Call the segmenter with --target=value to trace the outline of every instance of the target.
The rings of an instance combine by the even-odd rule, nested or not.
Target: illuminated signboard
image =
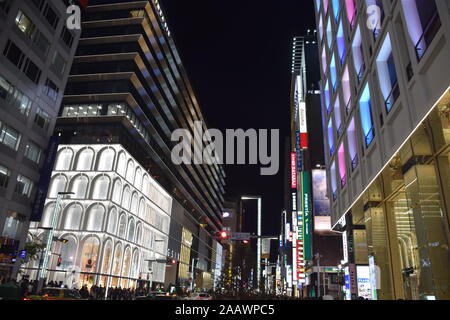
[[[303,197],[302,201],[303,221],[303,230],[304,252],[304,260],[311,260],[311,220],[312,222],[310,211],[311,213],[310,192],[310,176],[308,172],[302,172],[302,187]]]
[[[304,102],[299,102],[299,118],[300,138],[300,144],[302,149],[304,149],[308,148],[308,131],[307,124],[306,107],[306,103]]]
[[[346,231],[342,233],[343,251],[343,255],[344,257],[343,262],[344,264],[348,262],[348,248],[347,235],[347,231]]]
[[[292,189],[296,189],[297,187],[297,178],[296,161],[296,152],[292,152],[291,155],[291,187]]]
[[[303,171],[303,154],[301,146],[301,137],[300,132],[298,129],[296,132],[296,141],[297,159],[297,170],[299,171]]]
[[[297,211],[297,194],[298,193],[294,192],[292,194],[292,211]]]

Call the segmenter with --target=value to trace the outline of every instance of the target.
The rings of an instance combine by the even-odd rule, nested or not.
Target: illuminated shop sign
[[[344,264],[348,262],[348,248],[347,235],[347,231],[346,231],[342,233],[343,251],[343,262]]]
[[[291,155],[291,187],[292,189],[296,189],[297,187],[297,178],[296,161],[296,152],[292,152]]]
[[[303,154],[301,146],[301,135],[299,130],[297,130],[296,133],[296,137],[297,163],[297,170],[299,171],[303,171]]]
[[[306,107],[306,103],[304,102],[299,102],[299,119],[300,139],[300,144],[302,149],[304,149],[308,148],[308,131],[307,124]]]
[[[297,194],[298,193],[294,192],[292,194],[292,211],[297,211]]]

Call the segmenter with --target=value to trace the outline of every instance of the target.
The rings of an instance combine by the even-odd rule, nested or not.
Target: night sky
[[[284,137],[289,135],[290,113],[291,60],[293,36],[306,34],[306,30],[315,28],[313,0],[284,0],[278,1],[244,0],[235,1],[225,0],[161,0],[169,26],[209,127],[220,129],[280,129],[280,170],[277,176],[260,176],[260,166],[225,165],[227,177],[226,196],[239,196],[243,194],[259,194],[263,196],[263,235],[279,235],[280,225],[280,214],[283,207],[283,163]]]

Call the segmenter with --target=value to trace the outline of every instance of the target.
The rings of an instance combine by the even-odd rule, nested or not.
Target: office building
[[[41,173],[45,168],[46,157],[49,153],[47,149],[52,135],[80,32],[66,28],[66,10],[71,1],[60,1],[38,0],[31,1],[19,0],[0,1],[0,188],[0,278],[15,278],[20,261],[19,252],[24,249],[30,219],[34,218],[33,208],[35,196],[39,194]]]

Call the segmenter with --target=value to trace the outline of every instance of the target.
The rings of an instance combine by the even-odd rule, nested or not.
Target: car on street
[[[179,300],[179,297],[176,295],[172,295],[167,293],[159,292],[150,292],[148,295],[144,296],[139,296],[134,299],[137,300]]]
[[[206,293],[192,293],[187,300],[212,300],[212,296]]]
[[[30,295],[23,299],[24,300],[84,300],[81,296],[78,290],[71,289],[65,288],[43,288],[38,294],[34,295]]]

